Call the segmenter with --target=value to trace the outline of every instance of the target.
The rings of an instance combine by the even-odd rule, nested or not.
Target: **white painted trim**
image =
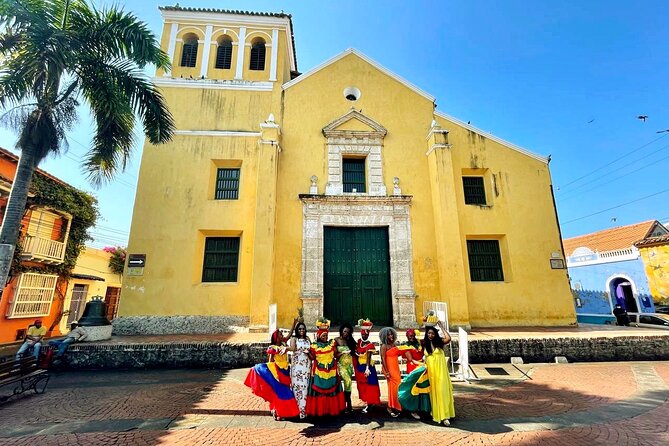
[[[170,63],[173,65],[175,64],[176,37],[178,33],[178,27],[179,27],[178,23],[172,23],[170,33],[170,39],[168,45],[168,55]],[[171,67],[165,70],[164,76],[168,77],[171,76]]]
[[[428,151],[427,151],[425,155],[428,156],[436,149],[439,148],[450,149],[452,146],[452,144],[435,144],[431,146],[430,147]]]
[[[271,53],[270,70],[269,81],[273,82],[277,80],[276,75],[277,71],[278,47],[278,34],[279,30],[275,28],[272,31],[272,40]]]
[[[632,260],[636,260],[640,258],[640,253],[637,248],[631,247],[632,252],[628,254],[618,255],[615,256],[611,255],[621,251],[626,251],[630,248],[599,252],[597,252],[591,254],[597,257],[595,259],[579,262],[575,262],[571,260],[573,256],[567,256],[567,267],[569,268],[578,267],[601,264],[606,264]]]
[[[576,314],[577,316],[581,316],[600,317],[615,317],[612,313],[610,314],[605,314],[587,313],[579,313],[577,310]]]
[[[439,111],[435,111],[435,115],[453,122],[467,129],[499,143],[511,149],[519,152],[525,155],[542,162],[548,165],[548,158],[534,153],[528,150],[514,144],[468,124],[458,119]]]
[[[186,20],[202,21],[206,23],[225,25],[237,25],[241,27],[250,26],[256,29],[258,26],[277,27],[285,31],[287,39],[287,46],[292,70],[297,70],[296,58],[292,41],[292,37],[291,20],[287,17],[282,18],[280,17],[255,16],[220,13],[213,12],[209,13],[193,11],[174,11],[160,10],[164,22],[176,21],[182,23]]]
[[[244,44],[246,37],[246,27],[240,27],[239,38],[239,43],[237,55],[237,63],[236,68],[235,79],[241,80],[243,76],[244,58],[244,51],[245,46]]]
[[[350,54],[353,54],[359,57],[380,71],[432,102],[434,102],[435,98],[398,75],[387,69],[375,61],[353,48],[349,48],[338,55],[324,62],[306,73],[299,76],[297,78],[283,84],[282,88],[285,90],[300,82],[328,66],[336,62]]]
[[[255,29],[248,34],[247,34],[246,38],[247,40],[252,36],[255,34],[262,34],[266,36],[266,38],[263,38],[265,45],[268,46],[269,44],[269,40],[273,38],[272,37],[269,33],[259,29],[255,28]],[[249,44],[252,42],[248,42]]]
[[[615,273],[609,277],[606,282],[606,286],[605,290],[609,295],[609,302],[612,313],[614,306],[613,302],[615,297],[613,290],[611,290],[611,283],[614,279],[621,278],[629,282],[631,285],[633,296],[637,306],[637,312],[641,312],[642,305],[641,307],[638,297],[638,293],[636,285],[634,281],[631,277],[624,273]]]
[[[205,136],[228,137],[260,137],[262,133],[258,132],[230,131],[223,131],[191,130],[175,130],[174,133],[176,135],[193,136]]]
[[[200,77],[206,77],[208,71],[209,65],[209,60],[212,40],[213,26],[211,25],[206,25],[205,31],[204,46],[201,62],[201,66]]]
[[[186,88],[209,89],[224,89],[233,90],[256,91],[271,91],[273,88],[273,83],[265,81],[252,81],[230,80],[220,80],[208,79],[204,80],[198,79],[168,78],[154,78],[153,81],[156,86],[163,87]]]

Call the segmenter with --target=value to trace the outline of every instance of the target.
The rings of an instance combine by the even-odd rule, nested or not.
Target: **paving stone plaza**
[[[0,404],[0,445],[192,445],[211,444],[234,445],[471,445],[669,445],[669,362],[645,362],[512,365],[508,364],[474,365],[473,369],[481,379],[471,383],[455,383],[456,418],[448,429],[435,425],[428,419],[417,421],[409,416],[391,419],[382,408],[366,415],[357,410],[352,414],[330,419],[276,422],[269,414],[266,403],[254,395],[242,384],[248,369],[216,370],[84,371],[54,374],[45,395],[29,395]],[[354,390],[354,407],[362,408]],[[382,381],[382,401],[386,397]]]

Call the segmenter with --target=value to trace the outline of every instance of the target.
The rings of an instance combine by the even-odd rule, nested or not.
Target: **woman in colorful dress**
[[[382,371],[386,379],[388,388],[388,413],[393,417],[398,417],[402,409],[398,399],[398,390],[401,379],[398,357],[403,354],[396,345],[397,333],[395,329],[391,327],[385,327],[380,330],[379,335],[381,345],[380,350],[380,354],[382,367]]]
[[[306,326],[303,322],[299,322],[295,328],[294,335],[289,344],[289,351],[292,351],[291,372],[291,389],[298,404],[300,420],[306,418],[306,404],[310,378],[311,362],[309,355],[311,346],[311,342],[307,334]]]
[[[423,343],[427,373],[429,381],[429,392],[432,417],[435,422],[446,426],[450,425],[449,419],[455,417],[455,411],[453,393],[453,388],[448,369],[444,347],[451,342],[451,338],[441,321],[431,321],[428,317],[425,336]],[[441,330],[442,335],[440,336],[436,326],[430,326],[429,323],[436,323]]]
[[[406,365],[406,371],[407,375],[409,374],[419,366],[423,365],[423,351],[421,341],[417,339],[417,334],[416,330],[412,329],[408,329],[406,332],[407,341],[403,343],[401,349],[405,349],[409,351],[411,359],[407,358]]]
[[[376,350],[374,344],[369,341],[369,336],[373,323],[368,319],[364,320],[359,320],[358,324],[361,328],[360,332],[361,336],[356,345],[354,360],[355,372],[355,378],[360,399],[366,404],[361,413],[368,413],[369,406],[381,405],[380,396],[380,390],[377,373],[372,359],[372,355]]]
[[[346,404],[345,413],[352,413],[352,401],[351,396],[353,376],[354,376],[353,358],[356,348],[356,344],[353,338],[353,329],[350,323],[345,323],[340,326],[339,332],[340,336],[335,338],[337,353],[338,370],[343,384],[344,396]]]
[[[328,333],[330,322],[326,319],[320,318],[317,323],[316,341],[311,344],[310,353],[312,360],[312,374],[307,397],[306,414],[312,416],[338,415],[345,409],[345,401],[341,386],[341,381],[337,371],[337,352],[335,340],[328,340]]]
[[[269,358],[268,363],[258,364],[250,369],[244,384],[249,387],[255,395],[259,396],[269,403],[271,413],[277,419],[297,417],[300,413],[296,400],[290,387],[291,382],[287,351],[286,341],[279,329],[271,335],[271,344],[267,351]]]

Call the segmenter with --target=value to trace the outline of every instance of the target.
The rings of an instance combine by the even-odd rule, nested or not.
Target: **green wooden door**
[[[359,318],[368,317],[377,325],[392,325],[392,314],[390,284],[390,270],[388,240],[388,231],[387,227],[356,228],[324,227],[324,316],[332,320],[333,326],[345,322],[355,323]]]

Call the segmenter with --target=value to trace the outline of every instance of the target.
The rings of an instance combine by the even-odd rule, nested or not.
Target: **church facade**
[[[278,326],[288,326],[300,308],[308,325],[322,315],[338,323],[368,317],[378,325],[415,326],[422,316],[424,302],[446,302],[451,325],[472,326],[570,325],[576,322],[552,194],[548,159],[490,135],[435,109],[435,98],[351,48],[303,74],[298,73],[290,15],[164,7],[162,45],[174,63],[170,72],[157,71],[155,81],[167,99],[178,129],[170,144],[144,147],[128,250],[129,254],[119,313],[130,325],[151,319],[200,325],[219,320],[260,328],[268,326],[269,308],[275,303]]]

